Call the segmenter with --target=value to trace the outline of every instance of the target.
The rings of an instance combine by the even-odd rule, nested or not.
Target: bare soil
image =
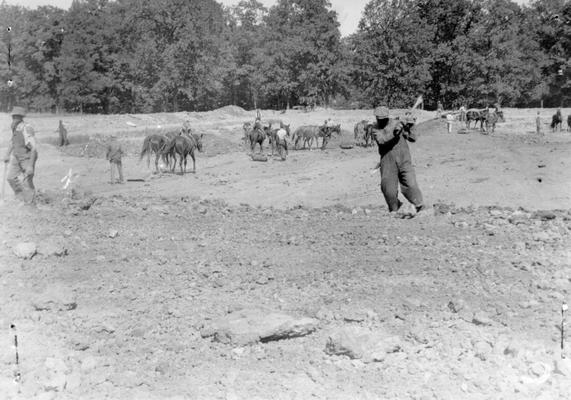
[[[35,128],[41,145],[35,180],[39,191],[39,207],[31,210],[17,205],[8,186],[6,199],[0,206],[0,398],[15,399],[493,399],[567,399],[571,389],[571,374],[561,362],[561,305],[569,299],[571,271],[570,243],[571,215],[571,132],[552,133],[547,123],[555,110],[542,110],[545,136],[535,136],[535,109],[505,109],[506,120],[489,136],[472,129],[466,134],[447,134],[445,123],[434,119],[434,113],[418,111],[420,138],[411,148],[419,185],[431,210],[428,216],[409,219],[390,217],[380,193],[378,173],[369,173],[378,161],[376,147],[341,149],[339,145],[352,143],[354,123],[371,117],[371,110],[263,113],[263,118],[281,118],[294,129],[302,124],[321,124],[328,116],[342,125],[343,135],[332,140],[325,151],[291,150],[286,161],[253,162],[242,142],[242,124],[256,115],[232,106],[206,113],[99,116],[68,116],[30,115],[27,119]],[[305,337],[236,347],[201,338],[200,330],[210,321],[242,308],[261,308],[320,319],[320,329]],[[198,153],[196,174],[155,174],[138,155],[145,134],[178,128],[187,119],[197,133],[205,133],[205,153]],[[337,328],[354,325],[383,330],[402,339],[403,347],[381,362],[369,363],[324,353],[328,336]],[[126,185],[110,185],[104,150],[109,134],[118,135],[128,154],[124,161]],[[30,259],[17,258],[12,249],[21,242],[34,242],[41,251]],[[59,118],[68,126],[71,144],[64,148],[55,147]],[[79,175],[72,180],[72,191],[63,189],[61,180],[70,170]],[[9,117],[3,114],[1,147],[9,136]],[[48,244],[67,251],[60,255],[44,250]],[[14,334],[18,334],[18,366],[13,345]],[[13,380],[15,371],[22,373],[18,383]]]

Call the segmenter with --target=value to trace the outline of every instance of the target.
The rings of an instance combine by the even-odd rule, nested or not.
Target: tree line
[[[498,103],[505,106],[569,105],[571,98],[571,2],[564,0],[536,0],[526,7],[509,0],[371,0],[364,9],[357,31],[347,37],[340,36],[338,16],[327,0],[280,0],[268,9],[256,0],[244,0],[232,7],[225,7],[213,0],[74,0],[68,11],[49,6],[32,9],[0,3],[0,26],[3,33],[0,39],[0,111],[9,111],[16,102],[37,111],[103,113],[122,113],[200,111],[233,104],[249,109],[266,108],[283,109],[296,106],[372,107],[381,103],[394,107],[410,107],[419,94],[423,94],[426,107],[433,108],[439,100],[447,107],[476,106]]]

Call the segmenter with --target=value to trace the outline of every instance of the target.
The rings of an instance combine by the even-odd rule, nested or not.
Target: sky
[[[342,36],[346,36],[356,31],[363,9],[369,0],[330,0],[333,9],[338,13],[338,17],[340,24],[340,31]],[[7,0],[7,4],[18,5],[33,8],[44,5],[53,5],[67,10],[70,6],[73,0]],[[274,5],[277,0],[258,0],[267,7]],[[217,0],[226,5],[233,5],[239,2],[239,0]],[[514,0],[520,4],[528,4],[530,0]]]

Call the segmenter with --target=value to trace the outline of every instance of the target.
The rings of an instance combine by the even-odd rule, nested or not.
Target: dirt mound
[[[238,117],[248,116],[249,114],[247,111],[240,107],[235,105],[229,105],[216,109],[211,112],[220,115],[222,115]]]

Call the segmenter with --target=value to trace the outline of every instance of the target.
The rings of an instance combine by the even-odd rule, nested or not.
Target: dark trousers
[[[69,145],[69,142],[67,136],[67,132],[61,132],[60,130],[59,137],[59,146],[65,146]]]
[[[404,197],[416,207],[423,206],[423,201],[422,194],[418,186],[408,147],[405,141],[403,139],[389,152],[381,156],[380,166],[381,180],[381,189],[390,212],[397,211],[400,206],[398,198],[398,194],[399,184]]]
[[[115,183],[115,170],[116,168],[119,176],[118,182],[122,183],[124,180],[122,166],[122,162],[120,161],[110,161],[110,183]]]
[[[32,158],[25,158],[19,159],[12,154],[9,164],[9,169],[7,175],[7,180],[15,194],[16,198],[30,204],[35,203],[35,187],[33,182],[35,162]],[[32,171],[32,173],[27,175],[25,170]]]

